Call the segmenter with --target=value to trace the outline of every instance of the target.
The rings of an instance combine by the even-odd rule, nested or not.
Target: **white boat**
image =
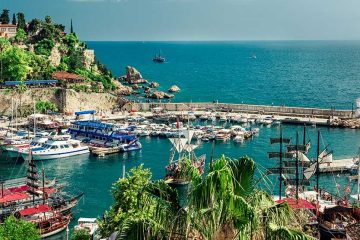
[[[238,134],[240,135],[236,135],[233,139],[234,142],[243,142],[244,140],[244,135],[242,134]]]
[[[96,221],[98,220],[95,218],[79,218],[78,221],[78,226],[77,224],[74,228],[75,231],[84,230],[90,235],[90,240],[96,240],[97,238],[97,231],[99,227]]]
[[[65,140],[61,139],[52,139],[48,141],[42,146],[38,148],[34,148],[30,150],[25,150],[21,153],[24,159],[28,159],[31,151],[31,153],[33,160],[42,160],[62,158],[84,154],[88,154],[90,152],[88,146],[82,146],[80,141],[78,140],[69,139]]]

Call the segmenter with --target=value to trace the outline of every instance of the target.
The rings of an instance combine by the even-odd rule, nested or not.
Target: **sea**
[[[160,89],[166,91],[172,84],[182,88],[172,101],[177,102],[210,102],[216,100],[220,102],[235,103],[268,104],[294,106],[346,109],[351,109],[360,94],[360,42],[349,41],[257,41],[255,42],[87,42],[88,48],[94,49],[98,60],[102,62],[117,76],[125,75],[125,66],[132,66],[138,69],[146,80],[160,82]],[[64,191],[70,194],[85,193],[74,212],[73,220],[70,226],[70,235],[78,217],[102,217],[104,211],[108,210],[113,201],[111,194],[112,184],[123,176],[123,168],[127,174],[131,168],[141,165],[152,170],[154,180],[164,178],[165,171],[164,167],[168,162],[171,146],[167,139],[146,137],[140,139],[143,147],[141,151],[111,155],[101,158],[86,155],[39,162],[37,167],[45,169],[47,179],[56,178],[59,183],[64,184]],[[242,143],[226,142],[214,144],[214,159],[224,155],[230,158],[237,158],[246,155],[254,159],[257,164],[256,177],[260,177],[268,167],[276,166],[277,160],[267,158],[267,152],[277,150],[277,146],[270,145],[269,138],[279,136],[280,126],[260,127],[260,134]],[[321,132],[320,149],[326,148],[334,153],[334,159],[350,158],[359,154],[360,130],[308,126],[305,130],[306,136],[304,140],[312,142],[308,158],[316,158],[317,132]],[[342,195],[345,187],[350,186],[352,193],[356,192],[357,183],[349,183],[346,175],[329,174],[320,176],[320,185],[335,194]],[[4,151],[0,159],[0,178],[23,177],[27,168],[21,159],[10,159]],[[283,135],[291,138],[293,144],[296,140],[296,132],[299,132],[299,142],[303,141],[304,126],[294,125],[283,125]],[[279,186],[276,177],[270,178],[259,184],[260,187],[272,194],[277,194]],[[206,154],[208,163],[212,148],[212,143],[201,142],[196,154]],[[151,58],[160,52],[168,60],[163,64],[155,64]],[[66,239],[66,231],[51,238],[52,239]],[[145,100],[139,96],[139,101]]]

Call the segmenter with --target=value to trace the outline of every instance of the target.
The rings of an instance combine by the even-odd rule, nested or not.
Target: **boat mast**
[[[317,152],[316,169],[316,189],[318,193],[317,196],[317,202],[319,199],[319,162],[320,146],[320,130],[318,130],[317,147]]]
[[[42,167],[42,179],[43,185],[42,183],[43,187],[43,191],[42,189],[43,197],[43,204],[45,204],[45,174],[44,167]]]
[[[280,158],[279,174],[279,183],[280,181],[279,190],[279,200],[281,200],[282,186],[282,137],[283,139],[282,131],[282,127],[280,124],[280,153],[279,160]]]
[[[359,154],[358,158],[359,156],[358,165],[358,180],[357,195],[357,199],[359,203],[360,199],[360,147],[359,150]]]
[[[305,147],[306,143],[306,124],[304,124],[303,133],[303,144]]]
[[[298,142],[299,138],[298,140],[299,135],[298,134],[298,130],[296,133],[296,148],[295,146],[296,154],[296,200],[298,200],[299,188],[299,164],[298,147]]]
[[[33,118],[34,127],[33,125],[34,129],[33,130],[34,136],[35,138],[36,130],[36,105],[34,101],[34,120]]]

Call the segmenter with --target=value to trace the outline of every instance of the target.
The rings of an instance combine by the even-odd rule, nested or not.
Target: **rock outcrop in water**
[[[143,78],[141,74],[136,68],[129,66],[127,66],[126,69],[126,78],[125,80],[130,84],[134,84],[147,83],[148,81],[144,79]]]
[[[118,95],[129,95],[133,93],[133,88],[128,86],[124,86],[124,85],[117,81],[113,81],[113,82],[115,86],[115,88],[114,93]]]
[[[180,88],[178,86],[174,85],[172,86],[167,90],[170,92],[179,92],[180,90]]]
[[[155,88],[159,87],[160,84],[157,82],[150,82],[149,87],[151,88]]]
[[[168,94],[164,92],[160,91],[155,91],[151,93],[149,93],[145,96],[148,98],[157,99],[172,98],[175,96],[172,94]]]

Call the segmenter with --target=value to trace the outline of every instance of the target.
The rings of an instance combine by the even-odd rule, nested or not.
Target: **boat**
[[[68,133],[71,134],[72,138],[80,140],[88,143],[93,146],[98,147],[120,148],[124,151],[132,150],[140,150],[142,147],[137,137],[131,132],[135,130],[135,126],[130,126],[126,127],[122,126],[116,126],[115,124],[107,123],[95,120],[80,120],[72,123],[68,129]],[[96,111],[90,110],[88,111],[83,111],[74,113],[78,116],[85,114],[95,114]]]
[[[17,218],[25,221],[33,223],[39,231],[42,238],[45,238],[56,234],[66,229],[70,223],[71,217],[70,215],[63,215],[59,213],[54,211],[46,204],[42,204],[34,207],[24,209],[19,211],[14,214]]]
[[[243,134],[240,134],[236,135],[233,139],[234,142],[241,142],[239,143],[244,142],[244,135]]]
[[[154,59],[153,57],[153,62],[159,63],[163,63],[167,60],[165,58],[161,56],[161,53],[160,50],[158,54],[155,54]]]
[[[97,219],[95,218],[84,218],[82,217],[78,219],[78,223],[74,228],[75,231],[84,230],[90,235],[90,239],[88,240],[94,240],[98,239],[97,236],[97,231],[99,227],[97,223]]]
[[[191,143],[194,132],[194,130],[184,130],[184,134],[185,138],[181,138],[180,136],[173,138],[169,138],[170,142],[172,143],[172,147],[169,159],[169,163],[166,167],[166,171],[165,182],[174,187],[184,185],[188,185],[192,177],[188,175],[186,169],[183,169],[187,166],[185,161],[190,161],[190,164],[197,170],[199,174],[202,174],[204,171],[206,155],[202,155],[199,157],[196,156],[194,150],[199,146]],[[179,159],[174,160],[175,155],[177,155]],[[176,127],[179,129],[179,122]]]
[[[87,154],[90,152],[88,146],[83,146],[80,140],[68,139],[67,140],[63,139],[55,138],[57,139],[49,139],[42,147],[25,150],[20,153],[24,159],[28,159],[30,154],[34,160],[44,160],[55,159],[74,156],[78,155]]]

